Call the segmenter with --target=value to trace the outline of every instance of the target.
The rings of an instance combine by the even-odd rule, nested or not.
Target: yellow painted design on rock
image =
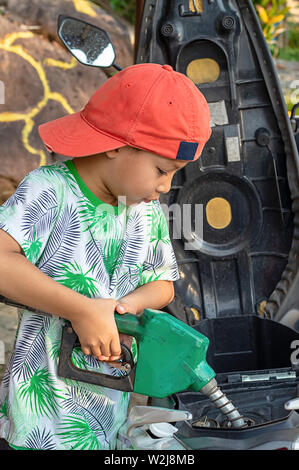
[[[219,197],[217,197],[212,199],[207,203],[206,208],[206,217],[208,222],[210,226],[216,229],[222,229],[227,227],[231,223],[232,217],[231,211],[231,207],[228,201]]]
[[[43,64],[47,66],[49,66],[58,67],[63,69],[66,70],[74,68],[77,64],[77,59],[76,61],[75,57],[72,57],[71,61],[72,62],[68,63],[50,58],[44,59]]]
[[[79,12],[87,15],[92,17],[96,17],[97,15],[96,11],[94,10],[90,1],[86,0],[73,0],[73,2],[75,9]]]
[[[0,42],[0,50],[17,54],[25,60],[35,69],[43,87],[43,95],[41,100],[30,111],[26,113],[6,112],[0,113],[0,122],[5,122],[24,121],[24,126],[22,130],[22,141],[24,146],[29,153],[41,156],[40,157],[40,166],[47,164],[45,151],[36,149],[29,144],[30,135],[35,125],[34,119],[47,104],[49,100],[53,100],[59,102],[66,111],[71,114],[74,111],[68,103],[65,97],[59,93],[51,90],[43,67],[44,65],[61,67],[67,69],[75,67],[77,63],[75,59],[72,59],[71,63],[65,63],[61,61],[56,61],[50,58],[46,59],[42,62],[36,61],[21,45],[14,45],[15,40],[33,38],[35,35],[31,32],[16,32],[6,35]]]

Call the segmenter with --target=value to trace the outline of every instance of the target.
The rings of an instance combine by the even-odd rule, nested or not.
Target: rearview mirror
[[[67,48],[78,61],[85,65],[100,67],[108,67],[112,65],[115,59],[115,51],[108,35],[105,31],[97,27],[75,18],[67,17],[60,15],[58,21],[58,35]]]

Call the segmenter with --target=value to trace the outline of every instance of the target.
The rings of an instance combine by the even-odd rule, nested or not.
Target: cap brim
[[[128,144],[105,134],[89,125],[82,117],[80,111],[73,114],[48,122],[39,126],[38,129],[39,134],[47,150],[66,156],[77,157],[92,155],[128,145]]]

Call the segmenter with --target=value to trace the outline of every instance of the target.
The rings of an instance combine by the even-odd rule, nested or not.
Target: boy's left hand
[[[120,299],[115,308],[116,312],[120,314],[128,313],[137,314],[137,308],[130,300],[126,300],[124,297],[124,300]]]

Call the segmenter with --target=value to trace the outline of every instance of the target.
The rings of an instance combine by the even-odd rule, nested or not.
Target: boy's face
[[[108,163],[111,169],[111,177],[109,183],[109,189],[116,198],[120,196],[125,196],[127,205],[137,204],[141,202],[147,202],[158,199],[161,193],[166,193],[170,190],[172,178],[177,171],[185,166],[188,162],[174,160],[159,156],[153,153],[128,146],[105,152],[109,160]]]

